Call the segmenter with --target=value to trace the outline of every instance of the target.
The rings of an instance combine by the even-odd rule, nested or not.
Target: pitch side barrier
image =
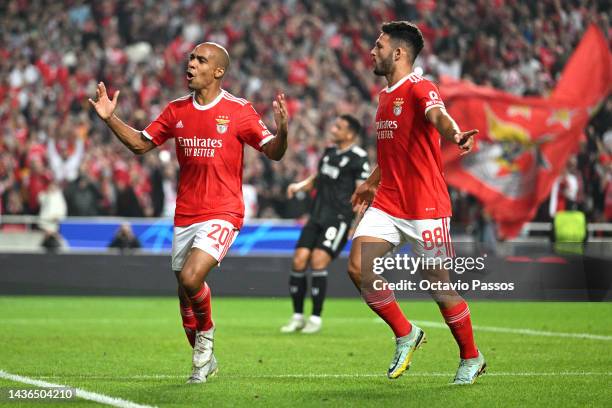
[[[376,256],[365,269],[372,270],[379,286],[384,283],[394,289],[399,299],[426,299],[430,290],[455,289],[468,298],[506,300],[608,301],[612,299],[610,288],[612,272],[612,240],[601,239],[586,244],[574,243],[565,246],[553,245],[545,238],[524,236],[520,240],[489,245],[475,243],[467,235],[453,234],[455,258],[445,260],[427,259],[415,255],[412,247],[406,246],[384,256]],[[46,253],[38,247],[13,249],[3,244],[11,241],[12,234],[34,233],[35,217],[17,218],[2,217],[0,234],[0,294],[85,295],[174,295],[176,283],[170,268],[170,252],[172,236],[171,219],[73,218],[63,221],[59,228],[67,244],[56,253]],[[210,281],[218,295],[233,296],[286,296],[288,274],[291,267],[291,255],[302,225],[292,220],[259,220],[246,223],[232,250],[221,266],[211,273]],[[350,297],[358,295],[346,274],[347,250],[329,267],[329,296]],[[127,252],[109,250],[107,246],[119,226],[128,221],[143,245],[143,250]],[[424,269],[439,266],[450,270],[448,281],[433,281],[422,273]],[[434,240],[427,245],[448,245]]]
[[[172,248],[172,218],[133,218],[107,217],[69,217],[60,222],[59,231],[63,241],[63,250],[72,251],[105,251],[121,225],[126,223],[130,225],[141,244],[143,250],[153,253],[165,253]],[[232,255],[275,256],[291,256],[303,224],[294,220],[280,219],[255,219],[246,221],[230,251]],[[38,248],[37,240],[42,233],[35,231],[39,220],[36,216],[6,216],[0,216],[0,252],[31,250]],[[512,241],[513,243],[538,244],[549,242],[551,223],[528,223],[519,237]],[[589,242],[612,242],[612,223],[593,223],[588,225],[589,233]],[[464,226],[452,224],[452,240],[458,242],[474,242],[473,236],[465,234]],[[34,234],[33,243],[26,240],[12,239],[27,234]],[[350,246],[347,244],[341,256],[347,256]]]

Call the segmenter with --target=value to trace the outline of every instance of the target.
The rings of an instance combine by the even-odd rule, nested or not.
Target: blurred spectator
[[[38,197],[39,193],[45,190],[52,177],[49,172],[44,166],[42,159],[37,157],[30,161],[30,167],[22,170],[21,177],[22,189],[23,193],[27,198],[26,204],[29,214],[37,214],[39,211],[39,204]]]
[[[9,215],[20,215],[25,213],[25,209],[24,207],[22,198],[18,191],[14,190],[9,190],[6,194],[6,198],[5,203],[3,207],[4,212],[2,213]]]
[[[174,215],[176,204],[177,185],[177,181],[176,169],[175,165],[166,161],[163,167],[163,175],[162,188],[164,200],[163,207],[162,215],[165,217],[173,217]]]
[[[54,251],[61,246],[61,237],[59,233],[59,222],[67,216],[67,206],[62,192],[58,185],[55,181],[51,181],[45,191],[40,192],[38,198],[40,205],[39,221],[38,226],[44,233],[44,237],[42,243],[43,247],[50,251]]]
[[[383,83],[373,75],[369,53],[383,21],[409,18],[421,27],[427,43],[416,64],[428,77],[445,75],[497,87],[516,94],[545,95],[550,92],[571,52],[590,23],[595,21],[610,39],[610,3],[602,0],[483,1],[377,1],[345,0],[314,2],[305,0],[233,1],[128,2],[112,0],[102,2],[13,0],[0,2],[0,189],[3,211],[38,214],[38,193],[46,189],[50,168],[55,179],[67,182],[64,188],[70,215],[173,215],[177,169],[172,142],[162,148],[169,160],[161,161],[154,152],[139,158],[130,155],[89,109],[86,99],[94,94],[96,81],[105,80],[111,94],[121,88],[120,109],[127,122],[142,130],[164,107],[161,103],[188,93],[182,77],[188,52],[200,41],[217,41],[228,48],[234,62],[224,82],[229,92],[246,96],[269,124],[273,123],[270,104],[277,89],[285,89],[291,117],[289,147],[283,162],[270,163],[255,154],[245,153],[244,183],[253,186],[257,194],[257,217],[300,217],[308,206],[307,195],[288,204],[283,194],[287,183],[312,173],[326,141],[323,137],[331,119],[349,111],[365,125],[364,147],[373,156],[375,101]],[[603,135],[612,129],[612,104],[609,99],[592,121],[592,130],[575,175],[584,190],[586,215],[591,219],[604,219],[610,201],[609,150],[602,157]],[[461,220],[474,223],[478,203],[466,194],[451,194]],[[79,190],[77,167],[90,178]],[[81,190],[86,198],[74,197]]]
[[[124,179],[117,180],[117,184],[116,215],[124,217],[144,217],[144,212],[139,202],[135,192],[131,185]]]
[[[257,191],[254,185],[247,184],[243,184],[242,189],[243,194],[243,198],[245,209],[244,219],[245,221],[249,220],[253,218],[257,215],[258,202],[257,201]]]
[[[94,216],[99,215],[98,209],[98,205],[102,197],[99,191],[94,183],[90,181],[87,175],[81,174],[78,178],[67,186],[65,190],[65,196],[68,208],[68,214],[71,216]]]
[[[148,168],[151,187],[150,198],[151,196],[152,216],[155,217],[160,217],[163,212],[165,202],[164,181],[163,165],[156,151],[153,153],[145,156],[145,164]]]
[[[549,214],[551,218],[554,218],[557,213],[571,208],[576,204],[578,204],[580,186],[578,177],[576,175],[576,158],[572,157],[568,162],[567,166],[563,173],[557,177],[552,186],[549,204]]]
[[[122,251],[141,248],[141,245],[137,237],[135,236],[129,223],[123,223],[119,228],[110,244],[109,243],[109,248],[117,248]]]
[[[47,142],[47,151],[50,167],[53,173],[55,180],[60,183],[64,181],[71,182],[77,178],[79,169],[84,153],[84,143],[81,138],[77,138],[75,144],[74,150],[71,154],[70,147],[66,140],[56,141],[53,137],[48,137]]]
[[[55,181],[52,181],[44,192],[40,192],[38,198],[40,203],[39,226],[44,232],[57,232],[59,229],[59,222],[67,216],[67,205],[62,192],[58,185]]]

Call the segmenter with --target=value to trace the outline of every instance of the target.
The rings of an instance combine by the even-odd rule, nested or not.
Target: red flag
[[[498,224],[500,235],[506,239],[518,235],[523,224],[534,217],[538,207],[548,196],[555,178],[562,172],[570,155],[576,152],[581,135],[589,120],[610,92],[612,79],[612,58],[604,36],[594,24],[589,28],[567,64],[552,96],[548,98],[520,97],[490,88],[478,86],[462,81],[442,81],[440,89],[449,112],[463,130],[480,129],[475,148],[470,154],[459,156],[459,148],[448,143],[444,144],[443,155],[447,182],[451,185],[474,195],[480,199],[484,208]]]

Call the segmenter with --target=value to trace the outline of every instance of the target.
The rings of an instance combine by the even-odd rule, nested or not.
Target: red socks
[[[390,327],[393,331],[396,337],[402,337],[409,334],[412,328],[411,324],[404,315],[395,298],[393,291],[386,289],[387,290],[363,291],[362,295],[365,301],[371,309],[383,319]]]
[[[195,341],[196,322],[195,318],[194,313],[190,305],[185,305],[181,303],[180,308],[183,325],[187,338],[192,348],[194,347]]]
[[[213,325],[211,314],[211,295],[210,288],[205,281],[203,286],[195,296],[190,296],[192,304],[192,310],[193,310],[196,323],[196,331],[205,331],[211,329]]]
[[[467,303],[463,300],[462,302],[452,307],[445,309],[440,309],[441,312],[455,339],[460,349],[460,358],[465,359],[474,358],[478,356],[478,350],[474,341],[470,313]]]

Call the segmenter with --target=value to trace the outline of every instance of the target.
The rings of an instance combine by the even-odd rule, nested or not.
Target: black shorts
[[[338,218],[327,222],[314,221],[310,220],[303,228],[299,239],[295,248],[306,248],[310,249],[319,248],[324,250],[329,253],[332,259],[337,257],[348,241],[348,234],[350,227],[350,220],[342,219]]]

